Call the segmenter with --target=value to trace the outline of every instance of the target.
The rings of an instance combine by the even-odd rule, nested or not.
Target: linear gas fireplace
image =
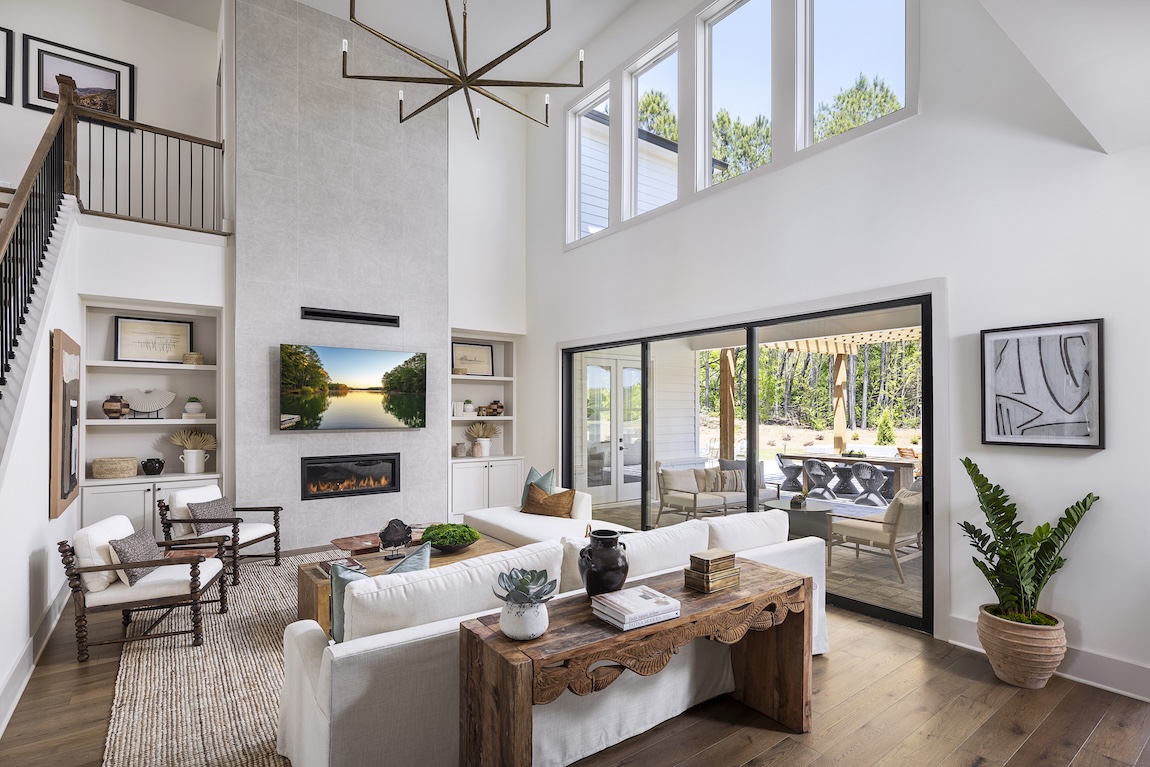
[[[301,459],[301,499],[306,500],[344,496],[393,492],[400,490],[400,472],[399,453],[383,453],[339,456],[305,457]]]

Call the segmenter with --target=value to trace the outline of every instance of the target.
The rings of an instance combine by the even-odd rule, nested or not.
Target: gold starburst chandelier
[[[541,120],[516,107],[487,89],[494,87],[546,88],[553,87],[583,87],[584,51],[579,50],[579,79],[577,83],[565,83],[494,79],[486,77],[493,69],[523,49],[551,29],[551,0],[545,0],[546,12],[546,24],[544,28],[504,53],[472,71],[468,66],[467,0],[463,0],[462,25],[462,42],[459,38],[450,1],[445,0],[445,4],[457,68],[456,72],[432,60],[419,52],[363,23],[356,18],[356,0],[350,0],[350,20],[359,27],[439,73],[439,76],[425,76],[354,75],[348,73],[348,40],[343,41],[342,72],[343,78],[417,84],[443,85],[447,88],[410,113],[405,114],[403,90],[399,90],[399,105],[400,123],[405,122],[437,104],[457,92],[463,92],[477,140],[479,138],[481,110],[472,104],[472,92],[483,96],[545,127],[549,124],[549,94],[544,95],[544,118]]]

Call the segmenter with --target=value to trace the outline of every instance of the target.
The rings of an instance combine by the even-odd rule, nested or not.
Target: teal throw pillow
[[[537,485],[549,495],[554,494],[555,488],[555,470],[553,469],[542,475],[533,465],[528,474],[523,490],[520,507],[521,508],[526,504],[529,489],[532,484]]]
[[[330,602],[331,612],[331,632],[333,640],[338,643],[343,641],[345,613],[344,604],[344,598],[347,584],[370,577],[365,573],[336,564],[331,566],[331,598]]]
[[[424,543],[406,556],[406,557],[386,571],[386,574],[397,574],[401,573],[425,570],[429,569],[430,565],[430,557],[431,547],[430,543]]]

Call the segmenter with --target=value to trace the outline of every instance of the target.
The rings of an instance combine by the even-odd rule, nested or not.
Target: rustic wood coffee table
[[[297,577],[297,620],[309,619],[317,621],[326,633],[330,634],[330,578],[316,562],[299,566]],[[448,555],[432,549],[430,564],[433,568],[487,554],[509,550],[515,548],[495,539],[483,537],[465,549]],[[355,558],[365,566],[367,574],[372,576],[382,574],[402,560],[384,558],[386,553],[355,554]],[[415,549],[407,547],[404,552],[409,553]]]
[[[553,702],[566,688],[580,696],[603,690],[627,669],[646,676],[662,671],[678,648],[699,637],[729,644],[736,687],[733,697],[795,731],[810,731],[812,695],[810,578],[744,559],[735,560],[741,571],[740,586],[708,594],[686,589],[681,571],[640,581],[681,601],[681,617],[623,633],[593,615],[589,598],[582,595],[549,602],[549,630],[540,639],[518,642],[507,639],[498,629],[498,614],[461,623],[460,764],[469,767],[526,767],[532,763],[532,706]],[[614,664],[595,666],[604,660]]]

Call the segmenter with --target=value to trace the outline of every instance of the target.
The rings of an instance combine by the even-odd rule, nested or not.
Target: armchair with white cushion
[[[219,533],[228,533],[227,551],[230,562],[229,568],[233,585],[239,585],[239,559],[262,559],[273,558],[275,567],[281,565],[280,513],[282,506],[263,506],[233,507],[234,516],[218,516],[196,519],[187,504],[208,503],[222,499],[223,495],[217,484],[203,486],[173,490],[166,501],[161,500],[157,503],[165,541],[179,541],[197,536],[195,524],[223,524]],[[241,554],[240,550],[267,540],[272,540],[273,554]],[[239,514],[272,513],[272,522],[248,522]]]
[[[228,613],[226,580],[222,558],[226,536],[189,537],[179,541],[156,541],[149,535],[137,534],[127,516],[115,515],[75,531],[73,542],[59,541],[58,548],[72,594],[75,617],[78,662],[88,661],[88,647],[191,633],[193,646],[203,645],[202,603],[219,601],[219,613]],[[123,617],[124,634],[121,638],[93,641],[88,638],[87,615],[97,611],[121,610]],[[190,606],[192,628],[152,633],[153,629],[177,607]],[[163,614],[137,636],[126,636],[134,611],[165,610]],[[133,538],[140,542],[138,549],[146,558],[126,558],[117,554],[115,546]],[[219,600],[205,600],[202,595],[219,582]],[[205,550],[215,552],[210,558],[203,555]],[[179,551],[194,546],[199,550]]]
[[[828,513],[827,568],[831,566],[833,546],[854,544],[856,559],[861,551],[889,555],[892,559],[901,582],[906,583],[901,565],[923,556],[922,533],[922,493],[903,488],[896,495],[884,512],[861,517]],[[864,545],[879,550],[861,549]]]

